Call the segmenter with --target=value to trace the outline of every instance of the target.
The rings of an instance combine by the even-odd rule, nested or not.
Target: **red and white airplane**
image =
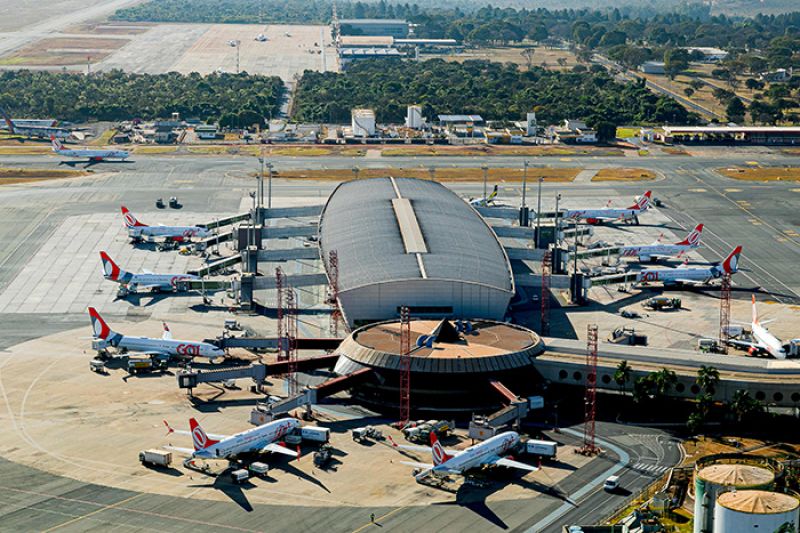
[[[642,196],[635,199],[635,203],[631,206],[627,208],[611,208],[611,207],[592,209],[580,209],[566,210],[563,218],[579,220],[583,220],[590,224],[599,224],[611,221],[623,221],[638,220],[638,216],[646,211],[650,206],[652,191],[647,191]]]
[[[94,338],[103,340],[116,349],[142,353],[149,355],[185,357],[198,357],[207,358],[212,362],[225,357],[225,352],[221,348],[207,342],[190,341],[173,339],[172,334],[167,325],[163,322],[164,332],[162,338],[137,337],[129,336],[113,331],[102,318],[95,308],[89,307],[89,313],[93,330]]]
[[[647,283],[660,282],[666,285],[688,284],[703,285],[726,274],[732,274],[738,272],[738,262],[743,246],[737,246],[724,260],[718,263],[703,267],[693,267],[683,266],[676,268],[650,268],[639,271],[636,276],[635,283]]]
[[[207,459],[232,459],[241,454],[252,453],[278,453],[290,456],[295,458],[299,457],[299,446],[297,452],[277,443],[285,436],[300,427],[300,423],[297,419],[289,418],[274,421],[230,436],[224,435],[206,434],[195,419],[190,418],[190,431],[173,429],[164,419],[169,434],[173,433],[192,436],[194,449],[165,446],[164,448],[188,455],[194,458]]]
[[[519,434],[513,431],[509,431],[497,435],[477,444],[460,451],[444,449],[434,433],[430,434],[431,447],[423,446],[399,445],[392,441],[395,448],[413,451],[426,451],[432,454],[433,464],[400,461],[403,464],[423,470],[414,477],[418,480],[422,480],[430,475],[438,476],[451,474],[464,475],[470,470],[487,466],[500,466],[514,468],[530,472],[539,471],[538,467],[516,461],[506,456],[508,452],[516,448],[520,441]]]
[[[752,341],[748,341],[736,339],[729,339],[728,344],[738,348],[745,349],[752,355],[759,353],[765,353],[777,359],[787,359],[787,351],[782,341],[769,332],[764,325],[771,321],[760,322],[756,306],[755,295],[752,295],[752,312],[751,333]]]
[[[209,229],[201,226],[167,226],[161,225],[155,226],[151,226],[144,224],[137,219],[125,206],[121,206],[121,211],[130,237],[135,240],[149,240],[161,238],[171,241],[178,242],[190,241],[194,238],[203,238],[208,236],[212,233]]]
[[[131,292],[135,292],[142,289],[173,291],[177,289],[177,282],[188,280],[200,280],[198,276],[190,274],[155,274],[147,271],[138,274],[125,271],[116,264],[105,251],[101,251],[100,255],[103,266],[103,273],[106,280],[113,281],[125,287]]]
[[[637,257],[640,262],[653,261],[661,257],[680,257],[687,252],[699,247],[704,224],[698,224],[687,236],[684,240],[671,244],[664,244],[657,241],[649,245],[628,245],[620,247],[620,257]]]
[[[129,151],[120,150],[111,150],[107,149],[103,150],[91,149],[67,149],[55,136],[51,135],[50,137],[53,152],[62,156],[76,158],[85,158],[90,162],[97,163],[109,159],[119,159],[123,160],[127,159],[130,155]]]

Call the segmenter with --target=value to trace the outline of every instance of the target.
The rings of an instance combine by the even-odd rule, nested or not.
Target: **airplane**
[[[473,207],[487,207],[494,202],[498,194],[498,185],[494,185],[493,191],[487,196],[483,198],[475,199],[470,199],[469,204]]]
[[[414,476],[419,481],[431,475],[438,476],[451,474],[458,475],[465,475],[468,471],[486,466],[501,466],[520,469],[529,472],[539,471],[538,467],[515,461],[503,455],[517,447],[520,441],[519,434],[513,431],[506,431],[461,451],[445,450],[437,438],[434,432],[430,433],[431,447],[424,446],[398,445],[392,439],[392,445],[396,448],[414,451],[428,451],[432,454],[433,465],[421,463],[401,461],[402,464],[423,470]]]
[[[584,220],[589,224],[599,224],[610,221],[626,221],[635,220],[638,224],[638,216],[646,211],[650,206],[652,191],[646,191],[642,196],[637,199],[633,205],[627,208],[610,208],[610,207],[594,209],[566,210],[563,216],[568,219]]]
[[[209,359],[212,363],[225,357],[225,352],[220,348],[207,342],[189,341],[173,339],[172,334],[167,325],[163,322],[164,332],[162,338],[134,337],[121,334],[112,330],[103,319],[95,308],[89,307],[89,313],[95,339],[101,339],[105,341],[111,346],[118,349],[142,353],[149,355],[187,357],[200,357]]]
[[[224,435],[206,434],[195,419],[190,418],[190,431],[173,429],[164,419],[169,434],[173,433],[192,436],[194,449],[165,446],[164,448],[186,454],[193,458],[206,459],[233,459],[240,454],[253,453],[279,453],[296,458],[300,455],[299,450],[293,451],[278,443],[281,438],[300,427],[300,423],[297,419],[289,418],[278,420],[228,436]]]
[[[147,271],[138,274],[125,271],[120,268],[110,257],[105,251],[99,251],[103,266],[103,273],[106,280],[113,281],[125,287],[131,292],[135,292],[141,289],[149,289],[157,291],[164,290],[172,291],[176,290],[178,281],[193,280],[199,280],[199,277],[191,274],[155,274]]]
[[[660,257],[680,257],[685,253],[699,246],[704,225],[699,223],[687,236],[684,240],[671,244],[662,244],[657,241],[650,245],[629,245],[620,247],[620,256],[625,257],[637,257],[640,262],[653,261]]]
[[[636,276],[635,282],[660,282],[665,285],[688,284],[703,285],[726,274],[732,274],[738,272],[738,260],[743,248],[739,244],[722,262],[702,267],[691,267],[683,266],[676,268],[650,268],[639,271]]]
[[[268,41],[268,40],[267,36],[262,33],[261,33],[253,39],[259,42],[264,42]]]
[[[65,128],[50,126],[26,124],[22,125],[15,123],[8,115],[4,109],[0,106],[0,113],[3,117],[10,134],[19,135],[25,137],[48,138],[55,137],[61,139],[66,139],[77,133],[72,130]]]
[[[752,342],[735,339],[729,339],[727,343],[737,348],[746,349],[752,355],[759,353],[765,353],[777,359],[787,359],[787,351],[782,341],[769,332],[763,325],[770,321],[762,322],[759,321],[756,303],[755,295],[752,295],[752,315],[751,330]]]
[[[125,206],[121,206],[121,211],[123,215],[130,237],[136,240],[163,238],[170,241],[179,242],[188,241],[194,238],[204,238],[210,235],[210,230],[204,227],[198,226],[149,226],[138,221],[134,215]]]
[[[86,158],[90,164],[101,162],[107,159],[127,159],[130,155],[129,151],[119,150],[67,149],[55,136],[51,135],[50,137],[53,152],[62,156],[76,158]]]

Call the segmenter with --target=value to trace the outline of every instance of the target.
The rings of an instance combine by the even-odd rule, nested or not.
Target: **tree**
[[[614,140],[616,137],[616,126],[614,123],[607,121],[599,121],[594,124],[594,128],[596,131],[598,140],[602,142],[606,142]]]
[[[714,394],[716,385],[717,385],[720,379],[719,371],[715,368],[710,366],[702,365],[697,372],[696,384],[706,393],[712,395]]]
[[[748,78],[745,82],[745,87],[750,90],[753,91],[762,89],[764,86],[764,82],[753,78]]]
[[[690,98],[695,92],[695,90],[694,89],[690,87],[686,87],[684,90],[685,95]]]
[[[730,411],[735,417],[738,423],[740,423],[746,418],[763,410],[763,405],[757,400],[751,397],[747,390],[738,389],[734,394],[732,398],[728,403],[727,406]]]
[[[700,413],[694,412],[689,415],[687,422],[687,429],[691,435],[696,435],[699,431],[705,421]]]
[[[728,103],[726,107],[726,114],[728,121],[736,123],[740,123],[744,121],[745,114],[746,112],[746,108],[742,102],[738,97],[733,97]]]
[[[615,382],[623,393],[625,392],[627,384],[630,380],[632,375],[632,368],[626,360],[622,360],[617,366],[613,376]]]
[[[677,382],[677,376],[675,372],[666,368],[663,368],[654,374],[653,380],[656,392],[661,397],[665,396]]]
[[[674,80],[675,76],[689,67],[689,59],[687,51],[681,48],[668,48],[664,54],[665,72],[670,79]]]

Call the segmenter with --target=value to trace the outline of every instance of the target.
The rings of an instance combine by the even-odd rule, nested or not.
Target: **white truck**
[[[304,440],[315,442],[326,443],[330,441],[330,429],[316,426],[305,426],[300,429],[300,437]]]
[[[554,459],[557,454],[557,442],[549,441],[530,439],[525,442],[525,449],[526,453],[549,459]]]
[[[250,475],[249,471],[246,469],[238,469],[234,470],[230,473],[231,477],[231,481],[236,484],[241,484],[245,482],[249,479]]]
[[[163,467],[169,467],[172,460],[172,455],[169,451],[154,449],[148,449],[150,450],[145,450],[139,453],[139,459],[142,464]]]
[[[260,462],[254,462],[249,465],[249,470],[251,473],[260,477],[266,477],[269,471],[269,467],[267,464]]]

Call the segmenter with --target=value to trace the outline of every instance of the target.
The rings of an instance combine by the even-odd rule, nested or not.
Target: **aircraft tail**
[[[742,246],[738,245],[719,265],[721,267],[724,273],[731,274],[738,272],[738,263],[739,257],[742,251]]]
[[[430,435],[431,449],[433,460],[435,466],[439,466],[447,461],[453,457],[446,453],[440,442],[439,442],[435,433],[431,431]]]
[[[119,335],[110,328],[95,308],[89,307],[88,311],[90,316],[94,335],[96,337],[105,340],[109,340],[118,335]]]
[[[4,108],[0,107],[0,113],[5,121],[8,127],[9,131],[9,133],[14,134],[15,132],[13,121],[11,119],[7,114]]]
[[[644,211],[648,209],[650,205],[651,196],[653,191],[648,190],[640,197],[638,199],[635,204],[629,207],[629,209]]]
[[[757,309],[755,295],[751,295],[752,297],[752,324],[755,325],[759,325],[759,321]]]
[[[121,206],[121,211],[123,215],[125,222],[126,227],[130,228],[137,227],[147,227],[147,225],[140,222],[125,206]]]
[[[53,152],[57,153],[64,149],[64,147],[62,143],[53,135],[51,135],[50,138]]]
[[[106,279],[122,283],[127,281],[126,278],[130,278],[129,273],[121,269],[110,257],[105,251],[99,251],[103,266],[103,274]]]
[[[677,245],[685,245],[693,247],[699,246],[704,225],[699,223],[687,236],[683,241],[675,243]]]
[[[201,450],[218,443],[220,441],[209,438],[197,421],[193,417],[190,420],[190,428],[195,451]]]

